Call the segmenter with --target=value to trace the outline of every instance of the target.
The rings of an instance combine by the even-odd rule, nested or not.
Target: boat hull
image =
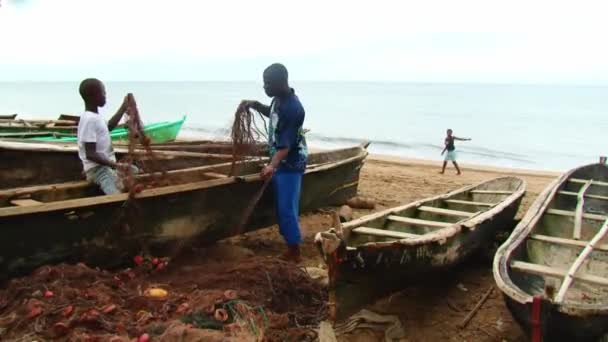
[[[582,316],[575,316],[563,313],[559,311],[559,307],[547,301],[543,301],[541,305],[541,313],[540,326],[542,333],[542,340],[546,342],[557,341],[570,341],[597,342],[606,332],[606,328],[608,325],[608,316],[599,314]],[[508,309],[516,321],[522,328],[526,334],[531,335],[532,327],[532,316],[531,318],[532,306],[530,303],[523,304],[516,301],[508,296],[504,295],[505,303]]]
[[[571,237],[574,229],[574,218],[554,216],[548,220],[548,211],[559,209],[567,203],[576,207],[578,190],[571,188],[570,179],[591,179],[608,182],[608,167],[598,164],[592,164],[569,171],[553,182],[540,194],[506,242],[500,247],[495,256],[493,270],[495,280],[504,297],[505,303],[515,320],[526,334],[531,335],[537,324],[543,341],[597,341],[608,332],[608,307],[602,304],[601,299],[594,303],[584,301],[585,291],[578,301],[570,297],[568,301],[559,302],[556,295],[559,291],[563,280],[563,276],[552,276],[553,282],[541,277],[546,275],[533,273],[525,274],[515,273],[511,263],[515,261],[533,263],[550,269],[555,256],[566,257],[573,254],[575,258],[582,252],[589,237],[578,240],[583,246],[562,245],[553,242],[542,249],[533,243],[538,240],[529,241],[530,235],[545,236],[559,240],[574,241]],[[606,216],[606,204],[600,200],[594,200],[591,196],[587,201],[585,208],[592,209],[598,216],[602,212]],[[535,323],[532,317],[534,296],[541,298],[540,323]],[[564,230],[564,236],[554,236],[553,231],[559,233],[562,227],[567,227],[571,230]],[[560,259],[560,263],[565,263],[558,269],[564,269],[567,273],[570,266]],[[586,228],[582,231],[593,238],[592,228]],[[570,197],[564,197],[568,191],[575,194]],[[600,262],[606,259],[596,256],[595,260]],[[554,227],[552,232],[545,227]],[[595,276],[605,276],[601,272]]]
[[[499,232],[512,230],[515,225],[514,219],[517,212],[523,196],[522,195],[489,219],[479,223],[473,228],[454,235],[445,240],[412,245],[394,244],[394,246],[374,248],[375,247],[358,248],[353,251],[347,251],[345,257],[340,257],[345,260],[332,266],[335,270],[336,320],[340,321],[355,313],[363,307],[401,288],[406,284],[426,274],[445,271],[461,263],[473,254],[493,245]]]
[[[232,177],[145,190],[132,201],[127,201],[127,194],[103,196],[46,204],[38,209],[23,208],[23,212],[8,215],[0,213],[0,230],[4,233],[0,243],[0,275],[24,274],[41,265],[67,261],[71,262],[82,261],[99,266],[110,267],[122,264],[137,252],[146,251],[172,256],[185,245],[211,243],[220,239],[261,228],[275,223],[273,188],[267,187],[247,224],[240,232],[235,230],[245,210],[262,187],[263,181],[256,175],[241,179]],[[350,151],[348,157],[309,169],[304,173],[300,206],[301,213],[321,207],[343,203],[356,194],[360,171],[367,153],[362,146]]]

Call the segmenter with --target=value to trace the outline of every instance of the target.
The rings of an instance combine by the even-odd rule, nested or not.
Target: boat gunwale
[[[0,208],[0,218],[25,215],[69,209],[89,207],[102,204],[107,204],[127,201],[129,198],[129,193],[122,193],[118,194],[94,196],[90,197],[80,198],[45,203],[40,205],[23,207],[8,207]],[[243,176],[234,176],[221,179],[204,180],[175,185],[163,186],[144,190],[140,193],[135,195],[133,199],[140,199],[192,191],[200,190],[216,186],[244,182],[250,182],[261,181],[260,174],[251,174]],[[337,153],[350,150],[358,149],[357,154],[351,157],[333,162],[326,163],[306,169],[304,175],[308,174],[315,173],[332,169],[357,161],[363,162],[369,153],[366,149],[366,143],[342,149],[324,151],[318,153]],[[218,164],[207,166],[214,169]]]
[[[432,201],[446,199],[475,188],[489,182],[501,179],[518,179],[521,183],[517,190],[487,210],[454,223],[448,227],[442,228],[435,231],[423,234],[416,238],[400,239],[392,241],[380,242],[370,242],[353,247],[359,249],[395,246],[412,246],[437,242],[441,244],[459,233],[465,228],[469,230],[475,230],[478,225],[491,218],[514,203],[524,195],[527,187],[527,183],[523,178],[512,176],[505,176],[492,178],[478,183],[460,188],[447,193],[427,198],[396,207],[390,208],[376,213],[370,214],[342,225],[343,230],[353,229],[373,220],[396,213],[396,212],[420,206],[427,202]]]
[[[539,195],[520,222],[506,241],[498,248],[493,261],[493,274],[498,288],[507,296],[518,303],[526,305],[532,304],[533,296],[522,290],[511,279],[509,272],[512,255],[519,246],[526,242],[527,238],[531,235],[533,228],[537,225],[539,221],[546,213],[551,202],[557,195],[561,186],[569,180],[575,172],[596,165],[603,165],[598,163],[592,163],[575,168],[563,174],[548,185]],[[557,306],[557,310],[566,314],[580,316],[592,314],[604,314],[608,313],[608,304],[595,304],[567,301],[569,302],[555,303],[552,300],[551,303]]]

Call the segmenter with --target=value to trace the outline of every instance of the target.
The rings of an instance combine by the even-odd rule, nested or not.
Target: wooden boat
[[[64,120],[24,120],[0,119],[0,138],[19,138],[50,142],[74,142],[78,139],[76,137],[78,121],[73,120],[72,116],[64,117]],[[185,116],[180,119],[175,121],[160,122],[144,125],[144,131],[153,143],[162,143],[172,141],[176,139],[186,118]],[[128,141],[128,128],[124,126],[120,126],[109,132],[113,141]]]
[[[161,143],[173,141],[176,139],[186,118],[185,116],[179,120],[167,122],[161,122],[144,125],[144,131],[152,143]],[[76,142],[77,138],[74,131],[69,135],[56,135],[45,137],[33,137],[32,140],[43,141],[72,142]],[[110,133],[112,141],[128,141],[128,127],[123,126],[113,129]]]
[[[0,141],[0,185],[0,189],[30,186],[41,184],[58,183],[84,179],[82,172],[82,164],[78,156],[78,146],[72,143],[64,144],[52,144],[36,142],[18,141]],[[183,152],[179,151],[158,151],[154,153],[164,169],[170,170],[223,163],[233,159],[230,155],[220,154]],[[119,160],[127,154],[128,149],[124,147],[114,149]],[[145,162],[149,159],[144,151],[135,151],[140,155],[139,159]]]
[[[545,341],[596,341],[608,331],[608,166],[601,164],[592,164],[569,171],[546,188],[533,204],[507,241],[500,247],[495,256],[493,270],[496,283],[503,293],[508,307],[516,320],[526,332],[542,335]]]
[[[240,164],[238,177],[229,177],[231,162],[172,171],[166,176],[171,185],[145,189],[129,202],[127,194],[101,195],[96,187],[82,181],[5,190],[0,191],[0,230],[2,234],[0,241],[0,275],[12,275],[26,272],[39,265],[65,261],[81,261],[102,266],[114,266],[131,258],[136,252],[146,249],[153,253],[167,253],[179,243],[191,241],[206,243],[269,225],[275,221],[273,193],[270,187],[266,188],[247,225],[240,231],[236,231],[245,209],[250,206],[252,198],[262,189],[263,182],[259,175],[262,165],[257,161],[247,161]],[[311,153],[303,179],[300,207],[302,212],[329,205],[340,204],[356,194],[360,170],[367,155],[366,145],[345,149]],[[126,215],[125,210],[135,207],[133,215]],[[149,175],[140,175],[141,182],[153,177]]]
[[[346,318],[374,300],[402,287],[403,281],[422,273],[440,270],[455,265],[482,247],[490,247],[498,231],[510,229],[514,225],[513,220],[525,191],[526,183],[521,179],[513,177],[502,177],[465,187],[452,192],[371,214],[318,234],[314,239],[329,267],[330,282],[335,310],[335,319],[340,320]]]

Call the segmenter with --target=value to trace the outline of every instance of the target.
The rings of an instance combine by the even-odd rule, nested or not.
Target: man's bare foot
[[[300,263],[301,261],[301,255],[299,245],[290,245],[287,250],[280,258],[286,261],[292,262],[295,263]]]
[[[440,171],[439,174],[444,174],[444,171]]]
[[[461,172],[457,172],[456,175],[461,175]]]

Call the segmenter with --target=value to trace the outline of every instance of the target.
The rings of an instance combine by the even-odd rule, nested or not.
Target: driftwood
[[[460,329],[464,329],[470,321],[475,315],[487,300],[493,291],[495,286],[491,286],[486,292],[476,305],[463,320],[459,325]]]
[[[359,209],[375,209],[375,203],[372,199],[360,197],[355,197],[351,199],[350,199],[345,203],[352,208]]]

